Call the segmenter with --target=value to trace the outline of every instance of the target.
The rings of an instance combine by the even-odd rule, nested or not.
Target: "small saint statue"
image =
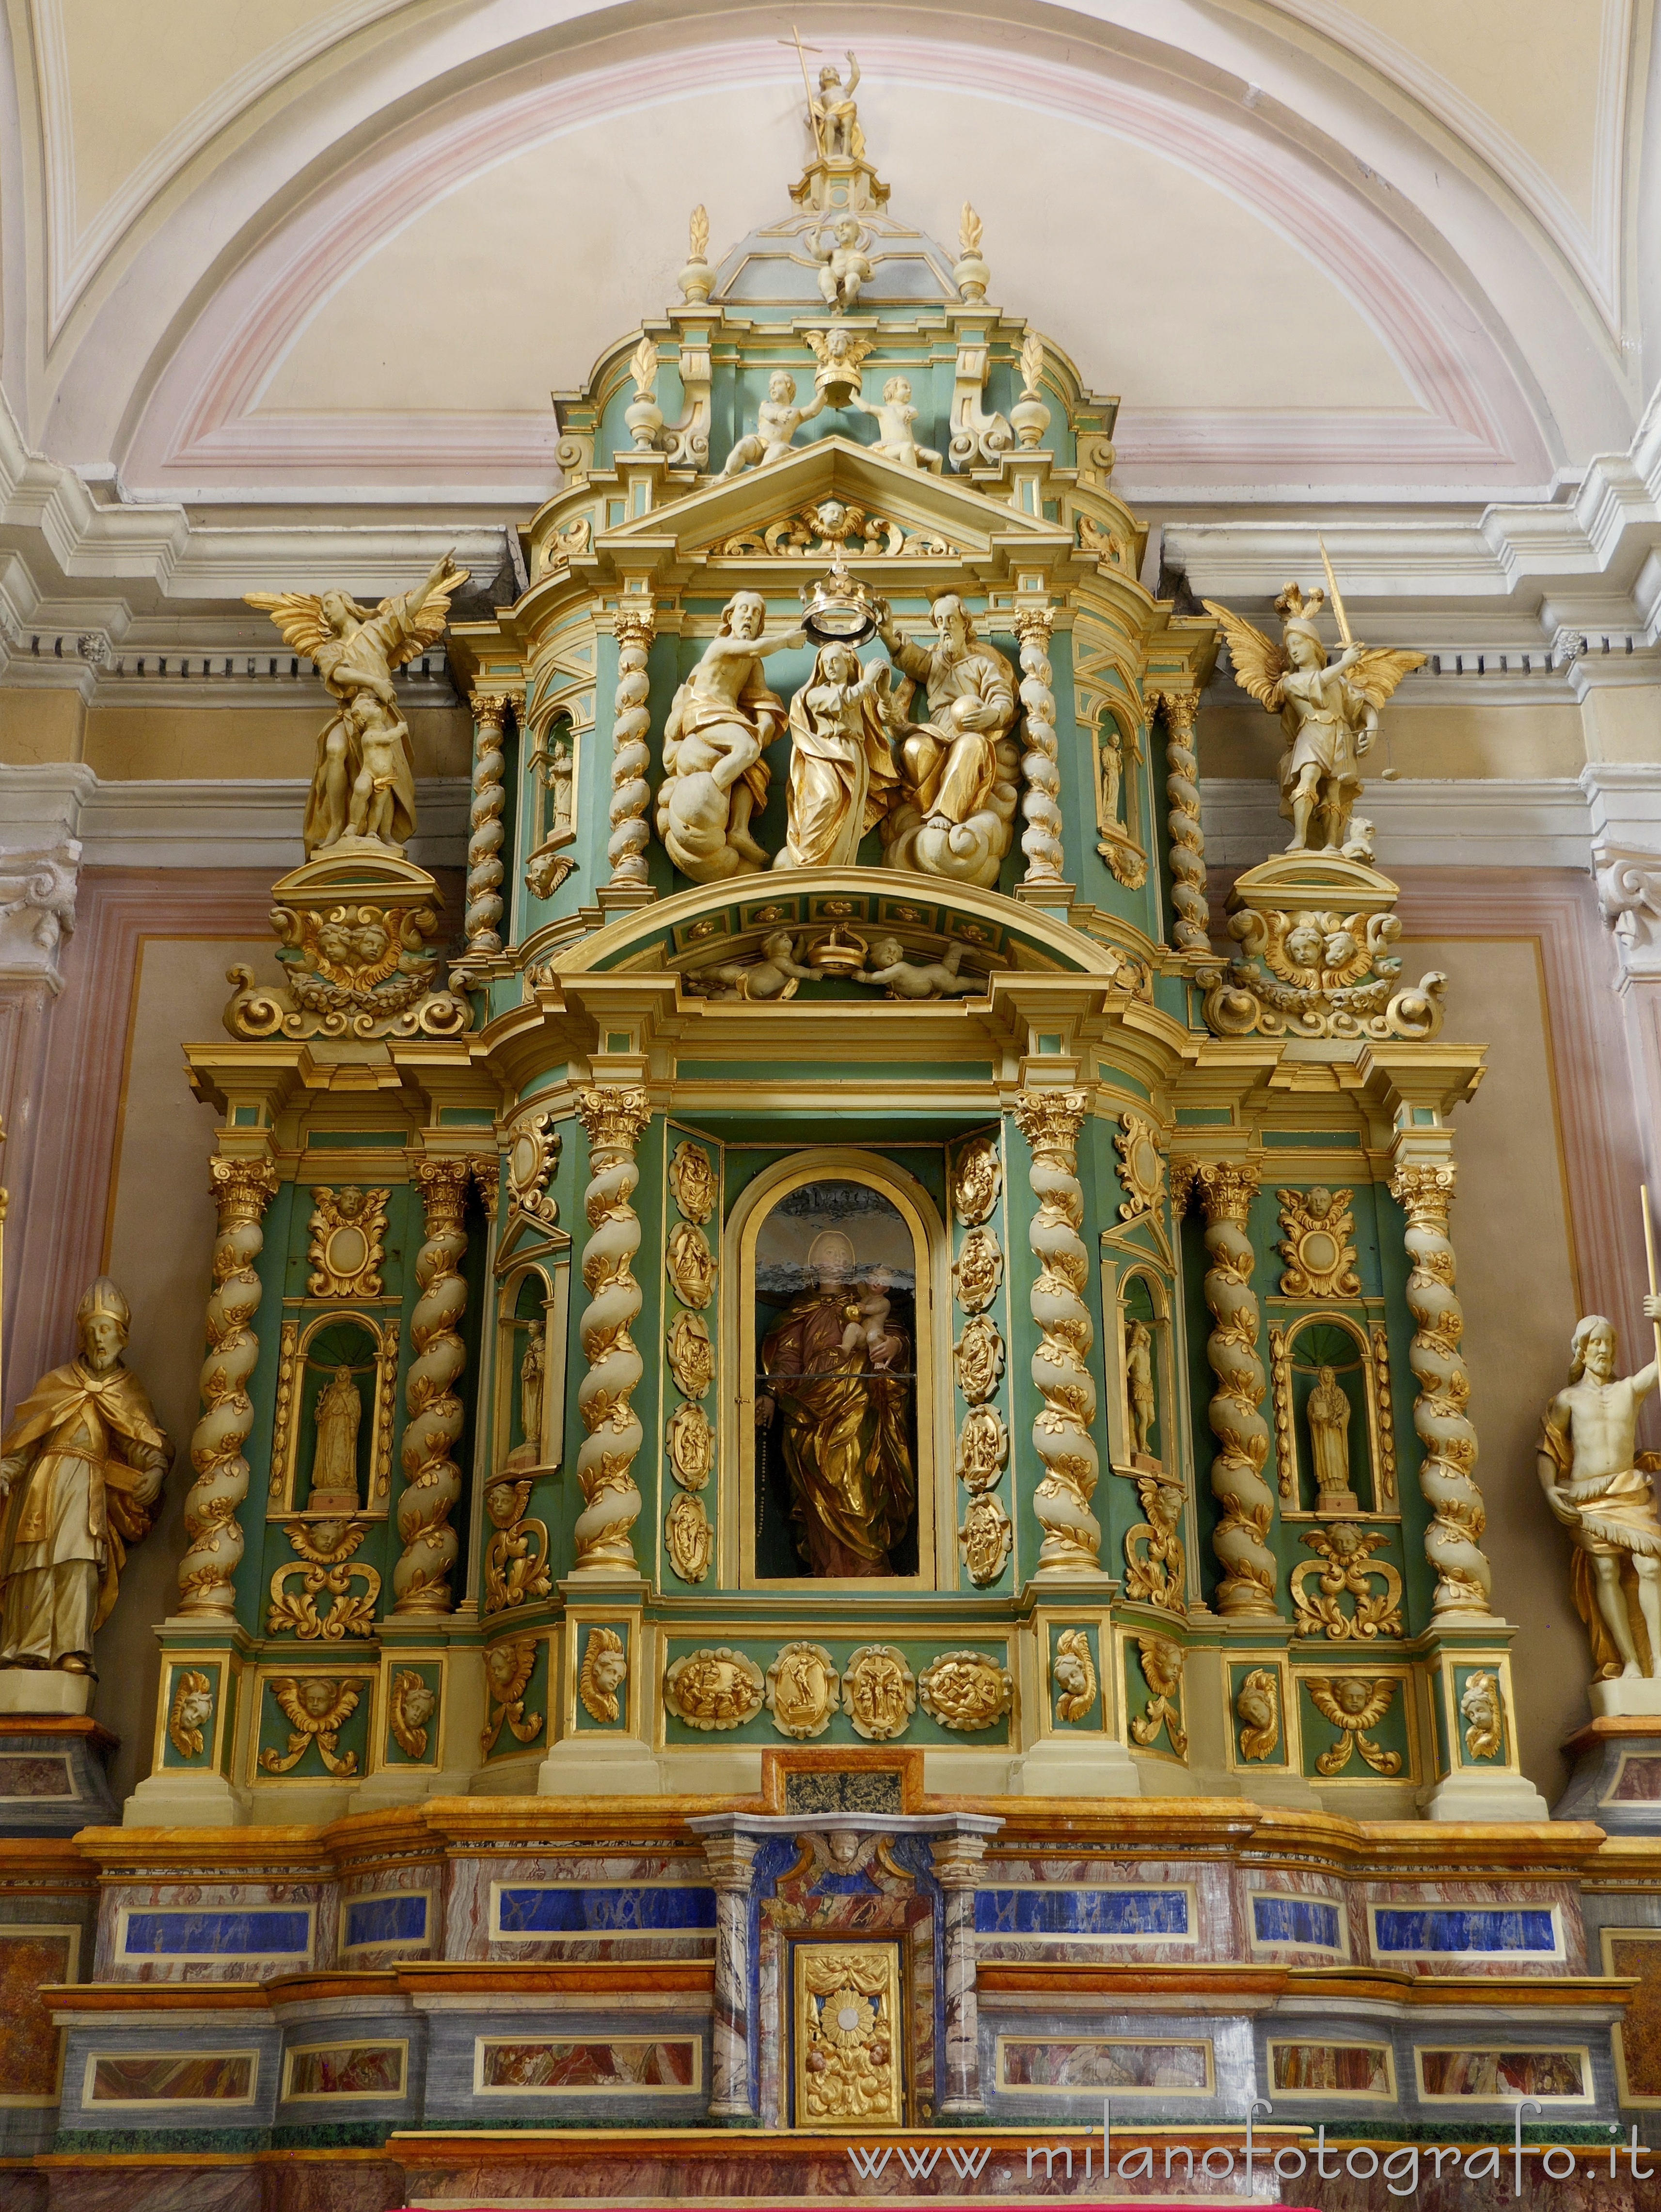
[[[545,1356],[541,1324],[530,1330],[520,1368],[520,1398],[522,1443],[519,1449],[537,1464],[541,1459],[545,1370]]]
[[[1316,1510],[1323,1513],[1355,1513],[1360,1507],[1350,1481],[1348,1435],[1353,1410],[1350,1399],[1337,1381],[1335,1370],[1328,1364],[1317,1368],[1316,1382],[1305,1406],[1317,1495]]]
[[[91,1676],[94,1635],[114,1607],[126,1547],[147,1534],[173,1452],[143,1385],[122,1361],[131,1319],[127,1300],[112,1279],[101,1276],[82,1297],[76,1315],[80,1348],[76,1359],[45,1375],[18,1408],[0,1446],[0,1667],[56,1669]]]
[[[1617,1334],[1614,1324],[1599,1315],[1581,1318],[1573,1331],[1569,1381],[1546,1410],[1536,1463],[1549,1509],[1573,1536],[1572,1593],[1590,1637],[1597,1679],[1655,1677],[1661,1673],[1661,1526],[1650,1475],[1638,1466],[1635,1431],[1640,1404],[1658,1383],[1658,1364],[1653,1361],[1629,1378],[1616,1376]],[[1643,1300],[1646,1318],[1661,1319],[1661,1297],[1652,1294]],[[1647,1646],[1647,1662],[1640,1654],[1635,1631],[1640,1622]]]
[[[314,1410],[315,1442],[308,1504],[310,1510],[355,1513],[358,1506],[357,1476],[357,1441],[362,1403],[350,1365],[336,1366],[330,1381],[319,1394]]]
[[[1144,1457],[1153,1457],[1151,1440],[1156,1415],[1156,1393],[1153,1376],[1152,1334],[1146,1322],[1134,1317],[1128,1322],[1126,1334],[1126,1368],[1134,1454]]]

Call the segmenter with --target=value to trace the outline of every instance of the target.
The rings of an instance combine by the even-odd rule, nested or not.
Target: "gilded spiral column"
[[[501,855],[506,836],[502,819],[505,805],[503,730],[508,702],[504,696],[476,693],[471,702],[476,728],[467,865],[465,935],[468,953],[494,954],[502,949],[500,927],[504,907],[501,890],[505,872]]]
[[[1050,610],[1028,608],[1016,612],[1022,674],[1019,694],[1024,712],[1026,750],[1022,764],[1025,788],[1021,805],[1026,825],[1022,836],[1022,849],[1027,859],[1024,884],[1060,884],[1063,879],[1062,818],[1059,804],[1061,787],[1051,666],[1047,652],[1053,619]]]
[[[1412,1264],[1404,1294],[1416,1328],[1408,1355],[1417,1388],[1413,1421],[1423,1450],[1419,1481],[1433,1515],[1425,1535],[1425,1553],[1437,1578],[1433,1610],[1439,1619],[1490,1615],[1491,1568],[1480,1546],[1487,1519],[1483,1501],[1473,1473],[1478,1452],[1476,1432],[1466,1413],[1470,1387],[1460,1352],[1463,1315],[1455,1291],[1455,1260],[1448,1233],[1448,1215],[1456,1182],[1453,1165],[1398,1164],[1389,1187],[1409,1216],[1403,1240]]]
[[[1096,1413],[1096,1394],[1088,1359],[1094,1335],[1085,1297],[1091,1261],[1080,1231],[1084,1218],[1083,1192],[1077,1173],[1077,1144],[1088,1100],[1078,1091],[1028,1091],[1016,1095],[1013,1115],[1033,1153],[1029,1183],[1039,1204],[1029,1226],[1029,1244],[1041,1267],[1031,1293],[1031,1310],[1042,1334],[1031,1363],[1032,1378],[1044,1402],[1033,1426],[1033,1447],[1045,1471],[1034,1492],[1034,1510],[1045,1533],[1037,1571],[1043,1577],[1099,1572],[1100,1527],[1090,1508],[1099,1468],[1091,1425]]]
[[[1163,708],[1166,733],[1166,784],[1169,865],[1174,913],[1173,936],[1177,950],[1202,953],[1210,951],[1209,915],[1195,729],[1199,705],[1196,692],[1156,693],[1153,703]]]
[[[642,1360],[630,1332],[643,1301],[631,1267],[642,1233],[630,1199],[640,1177],[633,1153],[651,1113],[644,1089],[603,1085],[578,1093],[577,1107],[590,1143],[590,1177],[584,1197],[590,1235],[582,1257],[582,1279],[590,1297],[579,1328],[587,1370],[577,1390],[579,1410],[587,1433],[578,1456],[577,1474],[585,1502],[575,1529],[576,1574],[638,1573],[630,1533],[643,1504],[630,1468],[643,1443],[643,1431],[629,1399],[643,1376]]]
[[[1215,1595],[1216,1609],[1224,1615],[1277,1618],[1278,1564],[1269,1543],[1275,1509],[1274,1495],[1263,1474],[1271,1432],[1259,1409],[1266,1392],[1266,1372],[1258,1352],[1259,1307],[1250,1285],[1254,1255],[1246,1224],[1260,1178],[1255,1164],[1184,1163],[1173,1165],[1172,1183],[1180,1212],[1193,1188],[1200,1190],[1206,1217],[1204,1297],[1214,1323],[1206,1349],[1216,1381],[1208,1414],[1217,1444],[1210,1471],[1211,1487],[1220,1515],[1211,1540],[1223,1575]]]
[[[199,1382],[204,1409],[192,1436],[191,1456],[195,1479],[184,1503],[188,1546],[179,1569],[179,1613],[232,1617],[234,1610],[234,1577],[245,1547],[236,1514],[247,1492],[250,1469],[242,1452],[254,1419],[247,1384],[259,1359],[259,1343],[252,1324],[262,1297],[256,1265],[263,1248],[262,1216],[278,1185],[270,1161],[216,1157],[210,1164],[218,1220],[206,1317],[208,1351]]]
[[[648,889],[649,882],[646,855],[649,833],[645,817],[650,796],[647,776],[650,758],[648,737],[650,724],[647,662],[655,628],[650,613],[631,610],[618,613],[613,626],[618,646],[618,676],[614,697],[612,744],[612,787],[609,813],[611,829],[608,849],[611,885]]]
[[[414,1170],[425,1211],[425,1237],[414,1264],[418,1292],[410,1326],[414,1355],[405,1382],[406,1424],[400,1449],[404,1482],[396,1515],[403,1551],[393,1571],[394,1613],[426,1615],[448,1613],[453,1601],[448,1579],[458,1553],[458,1540],[448,1519],[462,1492],[462,1475],[453,1454],[465,1418],[456,1387],[465,1364],[465,1350],[460,1333],[467,1289],[459,1268],[468,1246],[463,1215],[473,1164],[459,1158],[420,1162]]]

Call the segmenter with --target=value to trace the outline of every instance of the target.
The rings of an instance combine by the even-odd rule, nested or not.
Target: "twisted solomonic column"
[[[1206,863],[1199,789],[1196,727],[1199,701],[1196,691],[1156,693],[1151,704],[1163,709],[1166,734],[1166,784],[1169,866],[1174,915],[1172,933],[1177,950],[1208,954],[1211,950]]]
[[[1448,1216],[1456,1180],[1452,1164],[1401,1164],[1388,1186],[1408,1215],[1403,1241],[1413,1266],[1404,1292],[1416,1327],[1409,1355],[1417,1389],[1413,1419],[1423,1451],[1419,1481],[1433,1515],[1424,1537],[1426,1555],[1438,1579],[1432,1611],[1439,1620],[1490,1615],[1491,1568],[1479,1544],[1487,1522],[1484,1504],[1473,1473],[1477,1456],[1476,1432],[1465,1411],[1470,1387],[1460,1352],[1463,1315],[1455,1291],[1455,1258],[1448,1235]]]
[[[1091,1261],[1079,1231],[1084,1218],[1083,1193],[1077,1172],[1077,1142],[1088,1103],[1084,1091],[1028,1090],[1015,1096],[1013,1115],[1033,1154],[1029,1183],[1039,1204],[1029,1226],[1029,1244],[1041,1267],[1031,1293],[1031,1310],[1042,1334],[1031,1363],[1032,1379],[1045,1402],[1032,1427],[1034,1451],[1046,1470],[1034,1493],[1034,1511],[1045,1533],[1037,1571],[1041,1577],[1099,1573],[1100,1527],[1090,1508],[1099,1471],[1097,1449],[1090,1431],[1096,1411],[1096,1394],[1088,1359],[1094,1335],[1085,1297]]]
[[[183,1508],[189,1544],[179,1571],[181,1614],[231,1617],[234,1611],[234,1577],[245,1547],[236,1514],[247,1492],[250,1469],[242,1451],[254,1419],[247,1384],[259,1358],[259,1343],[252,1324],[263,1294],[255,1266],[263,1249],[262,1216],[278,1185],[274,1168],[267,1160],[216,1157],[209,1163],[219,1224],[212,1255],[212,1286],[205,1314],[209,1351],[201,1374],[202,1413],[192,1436],[191,1457],[195,1476]]]
[[[603,1085],[578,1093],[577,1108],[590,1143],[590,1176],[584,1199],[591,1233],[583,1254],[582,1277],[590,1301],[581,1316],[579,1336],[588,1367],[578,1389],[578,1407],[587,1431],[576,1466],[585,1504],[575,1525],[575,1574],[637,1574],[630,1531],[643,1504],[630,1468],[643,1443],[643,1429],[629,1400],[644,1370],[630,1330],[643,1303],[631,1266],[641,1241],[641,1225],[630,1201],[640,1176],[633,1153],[651,1113],[644,1089]]]
[[[609,814],[611,827],[608,851],[611,884],[646,890],[650,888],[646,853],[650,834],[645,816],[650,796],[647,776],[650,761],[648,657],[655,630],[652,615],[642,610],[629,610],[617,614],[613,626],[618,646],[618,676],[614,697],[612,741],[612,787]]]
[[[406,1423],[400,1449],[405,1483],[396,1514],[403,1551],[393,1570],[394,1613],[425,1615],[447,1613],[453,1602],[448,1579],[458,1553],[458,1538],[448,1519],[462,1492],[462,1475],[453,1455],[465,1418],[457,1388],[466,1356],[460,1329],[466,1305],[466,1284],[459,1270],[468,1246],[463,1216],[473,1163],[465,1158],[420,1161],[413,1170],[425,1207],[425,1237],[414,1265],[418,1293],[410,1324],[414,1355],[405,1379]]]
[[[1061,788],[1052,671],[1047,651],[1054,617],[1048,609],[1025,608],[1016,613],[1022,674],[1019,695],[1025,714],[1025,751],[1022,764],[1025,789],[1021,805],[1026,825],[1020,842],[1027,862],[1024,884],[1060,884],[1063,879],[1062,817],[1059,803]]]
[[[1258,1353],[1259,1307],[1250,1285],[1254,1254],[1246,1226],[1251,1201],[1259,1187],[1259,1170],[1254,1164],[1173,1162],[1172,1188],[1179,1213],[1197,1186],[1206,1213],[1204,1297],[1214,1323],[1206,1348],[1216,1380],[1208,1416],[1217,1443],[1209,1476],[1220,1515],[1211,1540],[1223,1575],[1215,1594],[1216,1610],[1226,1615],[1277,1618],[1278,1563],[1269,1544],[1275,1501],[1263,1473],[1269,1445],[1269,1427],[1259,1410],[1266,1389],[1265,1368]]]
[[[467,865],[465,935],[468,953],[494,954],[502,949],[500,927],[504,907],[501,891],[505,872],[501,855],[506,836],[502,819],[505,805],[503,731],[508,702],[505,696],[473,694],[471,703],[476,727]]]

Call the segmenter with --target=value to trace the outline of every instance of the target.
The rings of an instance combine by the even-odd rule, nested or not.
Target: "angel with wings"
[[[1289,583],[1274,604],[1283,622],[1280,646],[1248,622],[1213,601],[1203,601],[1206,609],[1221,625],[1230,648],[1236,683],[1269,711],[1280,713],[1285,746],[1280,765],[1281,815],[1293,824],[1290,852],[1310,850],[1311,823],[1319,816],[1319,846],[1339,853],[1348,840],[1351,812],[1364,787],[1359,763],[1373,743],[1380,710],[1408,672],[1425,664],[1425,654],[1404,649],[1370,649],[1346,637],[1342,654],[1331,665],[1316,621],[1326,595],[1318,588],[1305,595],[1296,583]]]
[[[468,577],[447,552],[413,591],[385,598],[375,609],[365,608],[344,591],[246,594],[246,603],[266,611],[290,647],[313,659],[339,708],[322,732],[302,836],[308,860],[350,838],[401,854],[416,826],[412,749],[392,680],[392,671],[440,641],[447,626],[452,594]]]

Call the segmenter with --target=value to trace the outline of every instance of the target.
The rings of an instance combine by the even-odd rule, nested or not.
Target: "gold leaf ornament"
[[[669,1164],[668,1179],[671,1193],[682,1216],[700,1227],[707,1224],[714,1212],[718,1194],[715,1170],[708,1156],[698,1146],[684,1140],[677,1148]]]
[[[379,1298],[382,1291],[381,1263],[384,1258],[389,1188],[350,1185],[340,1188],[313,1187],[313,1210],[309,1223],[307,1295],[316,1299]]]
[[[983,1314],[969,1318],[953,1353],[959,1390],[971,1404],[977,1404],[993,1396],[1006,1366],[1006,1346],[995,1323]]]
[[[204,1747],[204,1732],[212,1721],[215,1699],[214,1684],[208,1674],[199,1669],[183,1668],[177,1674],[168,1721],[168,1737],[179,1758],[188,1759],[199,1756]]]
[[[868,1741],[890,1741],[904,1733],[916,1706],[916,1680],[903,1654],[892,1646],[868,1645],[855,1650],[843,1674],[843,1705],[856,1734]]]
[[[672,1475],[678,1485],[684,1491],[700,1491],[707,1486],[713,1469],[715,1438],[712,1425],[701,1403],[695,1401],[681,1403],[670,1420],[666,1433],[666,1449]]]
[[[300,1763],[308,1747],[314,1742],[327,1772],[342,1778],[357,1774],[360,1765],[356,1751],[338,1754],[338,1734],[355,1711],[365,1690],[374,1686],[370,1679],[328,1676],[301,1677],[271,1677],[267,1684],[278,1707],[290,1726],[286,1753],[279,1754],[273,1747],[261,1752],[259,1764],[265,1771],[274,1774],[288,1773]]]
[[[931,1662],[918,1679],[918,1690],[925,1711],[940,1725],[956,1732],[981,1732],[992,1727],[1008,1711],[1014,1694],[1011,1672],[986,1654],[965,1649],[943,1653]]]
[[[959,1157],[952,1191],[953,1209],[961,1221],[977,1226],[989,1219],[997,1204],[1001,1190],[1002,1171],[996,1145],[990,1138],[982,1138],[971,1142]]]
[[[585,1710],[598,1723],[616,1723],[621,1712],[620,1694],[628,1677],[628,1657],[621,1633],[611,1627],[598,1624],[587,1629],[578,1683],[579,1696]]]
[[[1234,1700],[1234,1714],[1239,1723],[1238,1750],[1243,1760],[1249,1762],[1267,1760],[1277,1747],[1280,1737],[1280,1698],[1278,1670],[1272,1667],[1250,1669],[1241,1683]]]
[[[672,1375],[684,1397],[700,1400],[710,1389],[714,1376],[714,1350],[704,1320],[697,1312],[684,1311],[678,1316],[667,1335],[666,1352]]]
[[[828,1649],[816,1643],[795,1642],[782,1647],[768,1669],[765,1680],[765,1701],[776,1730],[791,1740],[806,1741],[825,1732],[837,1710],[841,1680]]]
[[[731,1730],[747,1723],[763,1710],[765,1681],[758,1665],[746,1655],[727,1647],[703,1648],[672,1661],[664,1677],[664,1703],[672,1714],[690,1727],[706,1732]]]
[[[952,1271],[955,1297],[968,1313],[978,1313],[989,1306],[999,1290],[1003,1271],[1003,1255],[996,1240],[985,1228],[975,1228],[965,1237]]]
[[[1086,1630],[1077,1628],[1062,1631],[1057,1638],[1050,1667],[1051,1690],[1056,1698],[1057,1717],[1064,1722],[1077,1723],[1086,1718],[1098,1699],[1098,1682]]]
[[[551,1224],[557,1221],[558,1204],[547,1187],[558,1163],[563,1140],[551,1113],[543,1110],[515,1126],[508,1152],[507,1176],[512,1203],[521,1211]]]
[[[424,1760],[429,1741],[429,1730],[437,1709],[437,1693],[418,1672],[404,1668],[394,1674],[389,1695],[389,1725],[395,1741],[412,1761]]]
[[[983,1589],[995,1582],[1002,1573],[1013,1541],[1013,1531],[1008,1516],[998,1498],[988,1491],[971,1495],[958,1537],[970,1583]]]
[[[677,1224],[669,1237],[666,1255],[666,1269],[672,1286],[684,1305],[699,1310],[708,1306],[714,1294],[716,1270],[715,1258],[703,1228],[684,1221]]]
[[[681,1581],[695,1584],[705,1579],[713,1559],[713,1531],[700,1496],[682,1491],[674,1497],[665,1520],[665,1540],[673,1570]]]

